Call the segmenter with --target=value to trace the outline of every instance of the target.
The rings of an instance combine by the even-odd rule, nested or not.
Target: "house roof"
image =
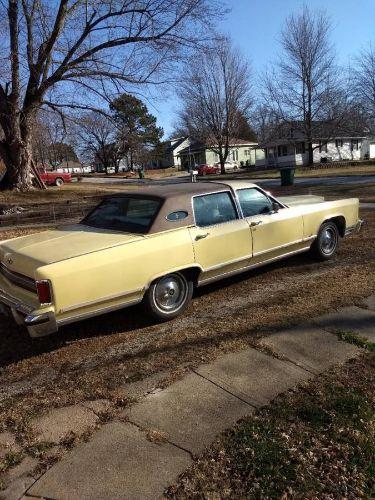
[[[210,145],[205,143],[201,141],[196,141],[189,146],[184,148],[178,153],[178,156],[193,153],[200,152],[207,149],[209,150],[216,147],[214,144]],[[257,146],[259,143],[240,139],[233,139],[230,144],[230,147],[243,146]]]
[[[166,152],[172,152],[178,147],[187,139],[189,139],[186,137],[182,137],[178,138],[172,139],[170,141],[166,141],[165,144],[166,148]]]
[[[368,137],[368,130],[360,124],[347,122],[339,124],[333,121],[314,121],[312,125],[312,132],[313,140],[326,140],[358,138],[364,138]],[[272,125],[269,129],[267,135],[259,145],[262,147],[272,145],[292,144],[307,140],[303,122],[301,121],[292,121],[288,122],[284,122]]]

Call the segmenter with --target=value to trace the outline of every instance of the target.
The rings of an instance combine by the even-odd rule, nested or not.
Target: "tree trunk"
[[[225,162],[223,158],[220,159],[221,170],[221,174],[225,174],[226,173],[225,168]]]
[[[308,144],[308,166],[314,165],[313,164],[313,146],[311,141],[309,141]]]
[[[4,162],[6,168],[6,172],[1,182],[1,189],[7,189],[21,191],[27,191],[33,188],[32,175],[32,162],[33,158],[31,126],[29,122],[22,125],[14,124],[9,128],[4,141],[0,145],[0,154]]]

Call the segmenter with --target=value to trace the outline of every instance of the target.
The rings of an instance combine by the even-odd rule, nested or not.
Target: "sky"
[[[370,41],[375,42],[375,0],[230,0],[226,1],[231,11],[218,26],[219,31],[230,36],[234,44],[251,64],[252,71],[254,76],[263,70],[274,61],[279,51],[278,38],[285,19],[289,14],[299,11],[305,2],[311,9],[324,9],[332,21],[332,40],[337,56],[337,62],[341,65],[346,66],[352,56],[356,54]],[[175,96],[171,95],[165,100],[157,100],[149,110],[157,116],[159,126],[163,126],[166,138],[172,131],[178,104]]]

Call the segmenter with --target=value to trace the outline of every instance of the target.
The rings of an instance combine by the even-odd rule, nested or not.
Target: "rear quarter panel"
[[[351,199],[347,199],[334,201],[329,201],[316,204],[306,205],[301,208],[303,216],[304,228],[304,237],[307,238],[312,236],[316,236],[322,223],[327,220],[332,218],[341,216],[345,218],[345,227],[347,228],[353,226],[357,223],[359,216],[359,201],[356,197]]]
[[[142,298],[144,291],[155,278],[182,268],[194,265],[194,256],[192,243],[188,228],[181,228],[175,230],[146,236],[140,240],[119,246],[69,259],[42,267],[37,270],[37,279],[50,279],[52,283],[54,299],[55,311],[58,317],[70,316],[72,311],[80,309],[86,312],[93,311],[106,304],[112,305],[134,301]]]

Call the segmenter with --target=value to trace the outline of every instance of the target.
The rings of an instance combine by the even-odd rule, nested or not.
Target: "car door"
[[[252,254],[252,242],[248,224],[245,220],[240,218],[234,198],[230,191],[225,191],[214,193],[194,196],[192,200],[196,226],[189,229],[193,243],[196,261],[203,269],[202,281],[247,266]]]
[[[241,209],[250,227],[253,241],[253,257],[255,258],[264,254],[265,258],[269,258],[286,253],[298,248],[303,240],[303,219],[298,208],[289,208],[281,206],[276,210],[271,199],[263,192],[256,188],[247,188],[243,189],[238,189],[236,192]]]

